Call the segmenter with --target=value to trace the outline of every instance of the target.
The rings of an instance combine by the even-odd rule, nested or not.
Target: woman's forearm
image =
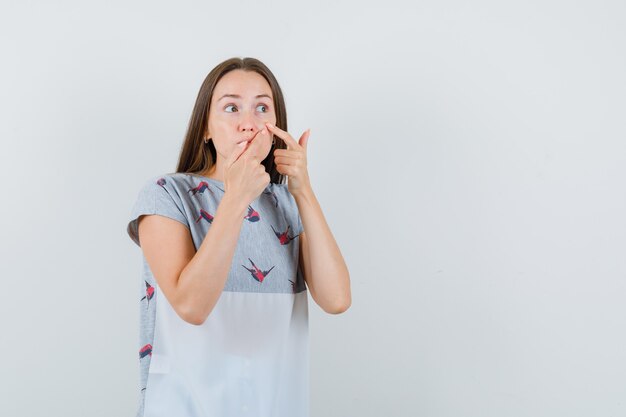
[[[339,313],[345,311],[351,304],[351,293],[349,272],[338,245],[325,218],[319,203],[312,189],[307,188],[293,196],[297,203],[306,237],[306,243],[301,254],[304,258],[305,272],[307,283],[311,289],[311,294],[318,305],[328,312]]]
[[[230,198],[225,193],[218,207],[210,227],[195,255],[181,273],[177,286],[178,292],[190,321],[198,325],[202,324],[209,315],[220,297],[228,277],[241,229],[246,210],[246,206]]]

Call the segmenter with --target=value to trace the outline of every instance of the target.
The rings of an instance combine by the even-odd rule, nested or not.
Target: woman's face
[[[225,159],[235,150],[237,143],[243,140],[252,138],[256,133],[264,128],[266,122],[276,125],[276,117],[272,92],[269,84],[264,77],[254,71],[234,70],[224,75],[217,83],[211,99],[208,124],[208,137],[212,138],[215,147],[219,158]],[[265,142],[256,155],[259,162],[266,158],[271,148],[271,140]]]

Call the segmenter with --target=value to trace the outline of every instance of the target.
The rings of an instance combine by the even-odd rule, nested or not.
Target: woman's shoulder
[[[151,178],[154,179],[161,179],[169,180],[173,182],[176,182],[186,180],[190,177],[191,174],[184,173],[178,172],[168,172],[166,173],[161,173],[157,175],[152,176]]]
[[[154,174],[154,173],[144,177],[144,184],[147,185],[156,184],[160,181],[158,180],[164,179],[167,183],[167,179],[168,180],[174,181],[176,173],[160,173]]]
[[[143,183],[140,187],[139,195],[145,198],[152,198],[167,194],[168,195],[182,197],[188,189],[193,188],[193,181],[186,175],[182,173],[172,172],[164,173],[152,174],[145,178]]]
[[[175,186],[186,185],[191,184],[196,176],[192,174],[177,172],[168,172],[164,173],[154,174],[148,177],[145,182],[146,185],[159,185],[166,188],[169,186],[177,187]],[[203,177],[198,177],[201,179]]]

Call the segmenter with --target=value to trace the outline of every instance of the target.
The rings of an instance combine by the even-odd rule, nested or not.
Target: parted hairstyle
[[[204,80],[200,88],[189,122],[188,128],[182,146],[176,171],[178,173],[191,173],[196,174],[211,169],[216,162],[216,150],[212,139],[205,144],[204,139],[207,128],[211,101],[215,87],[222,76],[233,70],[255,71],[266,79],[272,91],[276,120],[276,126],[287,132],[287,119],[285,101],[280,87],[274,75],[265,64],[254,58],[249,57],[239,58],[235,57],[224,61],[211,70]],[[274,162],[273,153],[274,149],[286,149],[286,143],[277,136],[272,135],[275,140],[267,157],[261,162],[270,176],[270,182],[280,184],[285,183],[285,176],[277,171]]]

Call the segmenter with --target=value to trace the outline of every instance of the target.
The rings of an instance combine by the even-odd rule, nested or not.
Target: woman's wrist
[[[236,197],[232,194],[226,192],[222,198],[221,202],[220,202],[218,210],[224,206],[225,212],[234,213],[240,213],[243,217],[247,210],[247,204],[242,204],[241,199]]]

